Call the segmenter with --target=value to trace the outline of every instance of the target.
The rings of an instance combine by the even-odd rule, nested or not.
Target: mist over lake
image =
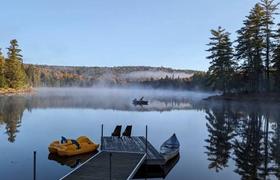
[[[135,88],[112,88],[96,87],[94,88],[38,88],[33,95],[15,96],[0,96],[0,151],[2,155],[0,159],[1,175],[2,179],[32,179],[33,150],[37,150],[37,167],[38,179],[58,179],[66,174],[79,164],[87,160],[92,155],[85,155],[74,159],[54,157],[50,155],[47,148],[49,143],[62,136],[73,138],[83,135],[90,137],[93,141],[100,143],[101,127],[104,123],[104,135],[110,135],[116,125],[133,125],[132,135],[145,136],[145,126],[148,125],[148,139],[158,151],[161,144],[175,132],[181,145],[180,150],[180,158],[170,172],[166,175],[165,179],[235,179],[244,178],[248,175],[268,177],[272,179],[277,179],[279,160],[277,153],[280,148],[279,137],[280,117],[278,104],[266,103],[246,103],[221,101],[214,103],[202,100],[212,94],[186,91],[159,90]],[[143,97],[150,102],[148,106],[136,106],[132,104],[132,99]]]

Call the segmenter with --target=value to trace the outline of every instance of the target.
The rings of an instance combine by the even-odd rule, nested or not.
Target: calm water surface
[[[72,158],[61,158],[49,155],[47,147],[50,142],[63,136],[75,138],[81,135],[86,135],[96,142],[100,142],[101,124],[104,124],[104,133],[109,135],[116,125],[133,125],[133,135],[145,135],[145,125],[148,125],[149,133],[148,139],[158,150],[162,143],[175,132],[181,144],[179,159],[171,171],[164,178],[170,180],[179,179],[208,179],[212,180],[223,179],[277,179],[280,175],[280,106],[276,104],[220,102],[212,103],[200,100],[210,94],[172,91],[92,88],[94,89],[39,89],[35,95],[0,97],[0,179],[32,179],[33,150],[37,150],[37,176],[39,180],[58,179],[92,155],[85,155]],[[131,104],[132,99],[143,96],[150,101],[150,105],[143,107],[136,107]]]

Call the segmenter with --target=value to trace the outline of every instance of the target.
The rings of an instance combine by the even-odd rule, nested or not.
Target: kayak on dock
[[[179,150],[180,144],[176,136],[176,134],[173,134],[170,138],[163,143],[160,148],[160,154],[164,157],[165,161],[168,161],[173,158],[179,154]]]
[[[148,105],[148,101],[145,101],[144,98],[145,97],[141,97],[138,101],[136,98],[133,100],[133,104],[136,105]]]
[[[89,139],[89,138],[85,136],[81,136],[76,140],[71,139],[67,139],[63,137],[61,141],[56,141],[52,142],[49,146],[49,152],[52,153],[56,153],[61,156],[72,156],[87,153],[95,151],[99,148],[99,144],[96,144]]]

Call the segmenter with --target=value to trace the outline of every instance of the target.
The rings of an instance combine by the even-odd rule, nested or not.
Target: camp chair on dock
[[[128,125],[122,135],[122,136],[131,137],[132,127],[131,125]]]
[[[114,133],[113,131],[112,136],[119,137],[121,136],[121,130],[122,126],[121,125],[117,125],[115,128]]]
[[[71,139],[72,144],[76,145],[77,149],[80,149],[81,148],[80,144],[76,141],[77,140]]]

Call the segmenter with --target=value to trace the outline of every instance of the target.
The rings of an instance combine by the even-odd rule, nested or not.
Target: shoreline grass
[[[31,87],[27,87],[29,88],[21,88],[17,89],[11,88],[0,88],[0,96],[4,96],[15,95],[28,94],[34,92],[34,89]]]

